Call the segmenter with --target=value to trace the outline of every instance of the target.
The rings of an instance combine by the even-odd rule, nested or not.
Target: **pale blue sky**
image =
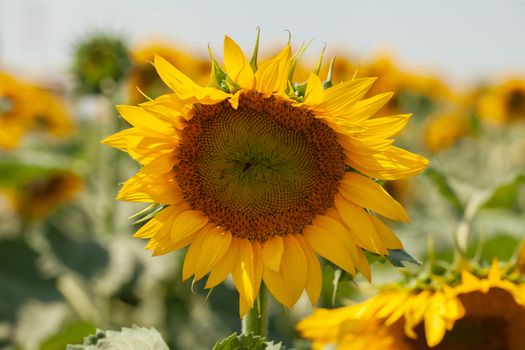
[[[262,28],[262,47],[272,47],[287,41],[286,30],[290,30],[296,47],[304,40],[315,39],[307,55],[314,59],[325,41],[331,53],[352,52],[358,57],[364,57],[385,48],[392,52],[408,67],[425,67],[442,72],[450,80],[465,81],[479,77],[489,77],[511,72],[525,73],[525,0],[445,0],[437,1],[415,0],[306,1],[276,0],[261,1],[237,0],[223,1],[135,0],[0,0],[0,65],[20,73],[59,74],[65,70],[72,47],[76,40],[95,30],[107,30],[125,35],[132,44],[151,37],[162,37],[204,53],[209,41],[218,53],[221,47],[224,33],[233,36],[247,52],[251,51],[256,25]]]

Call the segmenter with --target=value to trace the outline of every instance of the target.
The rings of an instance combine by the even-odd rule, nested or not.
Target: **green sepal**
[[[252,57],[250,61],[250,65],[254,73],[255,72],[258,70],[257,61],[259,45],[260,33],[260,27],[257,27],[256,30],[257,34],[256,35],[256,40]]]
[[[208,84],[209,87],[213,87],[229,93],[228,87],[225,83],[226,78],[227,80],[227,75],[217,62],[214,56],[210,45],[208,45],[208,49],[210,57],[212,62],[212,66],[210,80]]]
[[[319,71],[320,72],[323,60],[323,57],[327,46],[325,42],[323,48],[321,51],[317,66],[316,67],[314,70],[314,73],[317,75],[319,75]]]
[[[329,67],[328,73],[327,74],[327,78],[323,83],[322,85],[325,90],[333,86],[332,77],[334,64],[335,62],[336,56],[334,56],[331,60]]]
[[[292,56],[288,76],[288,81],[294,84],[293,81],[293,77],[294,73],[298,60],[304,53],[312,41],[311,39],[310,41],[306,43],[304,41],[301,45],[301,46],[296,53]]]
[[[302,82],[304,83],[295,83],[294,86],[295,95],[300,98],[304,98],[305,93],[307,85],[307,82]]]
[[[406,266],[402,263],[405,262],[409,262],[414,264],[419,265],[422,263],[413,257],[403,249],[389,249],[389,253],[386,257],[390,262],[393,266],[400,267],[404,267]]]
[[[167,205],[164,205],[152,204],[145,209],[131,216],[130,219],[138,216],[144,214],[149,211],[153,210],[143,217],[133,222],[133,225],[139,224],[149,220],[154,217],[163,209],[167,207]]]

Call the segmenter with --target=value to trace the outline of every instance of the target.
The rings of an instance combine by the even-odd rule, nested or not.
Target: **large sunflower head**
[[[507,267],[502,269],[496,259],[489,268],[466,267],[460,271],[456,270],[445,276],[427,276],[416,284],[390,287],[371,299],[358,304],[335,310],[318,310],[311,316],[301,322],[298,327],[303,336],[313,340],[315,345],[320,348],[327,344],[336,344],[336,349],[365,349],[365,347],[354,347],[355,342],[369,345],[368,349],[381,350],[416,350],[433,349],[448,350],[503,349],[510,350],[525,348],[525,338],[523,338],[525,314],[525,287],[516,272]],[[378,334],[382,334],[386,344],[379,343],[375,340]]]
[[[234,40],[224,37],[224,69],[212,58],[212,82],[206,87],[199,86],[160,56],[155,57],[154,65],[159,75],[173,92],[137,106],[118,106],[119,112],[133,127],[109,137],[102,142],[125,151],[142,164],[141,170],[124,184],[117,198],[122,200],[159,203],[157,214],[136,232],[135,237],[151,239],[147,246],[156,256],[188,246],[183,268],[183,278],[201,279],[209,273],[205,288],[213,288],[231,274],[240,296],[240,314],[244,315],[253,304],[262,280],[278,301],[289,307],[293,306],[305,288],[313,304],[318,300],[321,286],[321,271],[317,254],[336,264],[352,275],[359,271],[370,279],[370,270],[364,250],[387,256],[391,250],[401,249],[403,245],[377,215],[396,220],[409,221],[404,208],[388,194],[374,179],[390,180],[409,177],[421,172],[427,163],[426,159],[394,146],[391,137],[406,125],[410,115],[400,115],[377,118],[373,115],[391,98],[391,92],[363,99],[376,78],[355,79],[330,87],[330,81],[324,82],[313,72],[306,83],[296,84],[291,79],[298,54],[293,56],[289,44],[274,57],[259,65],[256,58],[257,46],[253,58],[249,61]]]

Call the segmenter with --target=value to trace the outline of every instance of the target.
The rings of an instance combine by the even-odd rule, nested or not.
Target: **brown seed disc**
[[[234,110],[227,101],[214,105],[195,105],[193,109],[194,115],[183,130],[178,155],[181,162],[175,167],[176,177],[188,203],[194,209],[204,212],[212,222],[232,232],[234,236],[263,242],[272,236],[303,232],[305,225],[311,224],[313,218],[333,205],[333,199],[344,171],[344,152],[336,140],[335,132],[305,108],[293,107],[290,103],[274,97],[266,98],[256,92],[247,92],[240,96],[238,109]]]

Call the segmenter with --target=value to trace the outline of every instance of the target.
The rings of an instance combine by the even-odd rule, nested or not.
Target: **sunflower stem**
[[[267,333],[268,322],[267,299],[267,291],[264,283],[262,283],[257,298],[253,307],[247,313],[242,320],[242,334],[247,335],[251,334],[266,337]]]

